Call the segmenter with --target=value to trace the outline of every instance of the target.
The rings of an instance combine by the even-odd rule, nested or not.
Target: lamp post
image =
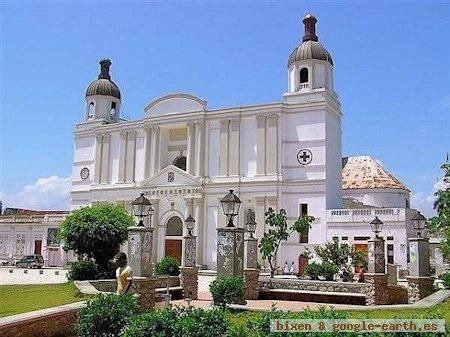
[[[370,224],[371,228],[375,235],[375,238],[379,238],[379,236],[378,234],[382,231],[384,223],[376,216],[375,219],[370,222]]]
[[[421,214],[419,210],[411,219],[411,225],[413,229],[417,231],[417,235],[418,237],[422,237],[422,230],[425,228],[427,220],[426,217]]]
[[[154,210],[151,203],[144,195],[144,193],[141,193],[139,197],[135,199],[132,203],[133,211],[134,215],[139,218],[139,221],[138,226],[140,227],[144,227],[144,223],[143,221],[144,217],[150,216],[154,214]],[[149,227],[151,227],[151,223],[150,222]]]
[[[150,201],[142,194],[132,202],[133,212],[134,215],[139,218],[139,222],[137,226],[128,228],[128,261],[133,271],[133,276],[142,277],[152,277],[152,257],[153,235],[153,230],[150,222],[148,226],[144,226],[144,218],[153,214],[154,210]]]
[[[235,227],[233,223],[233,218],[238,215],[239,210],[242,202],[241,201],[233,192],[235,192],[231,189],[230,189],[228,194],[220,200],[220,204],[221,204],[223,211],[228,220],[227,227]]]
[[[377,216],[370,223],[371,228],[376,237],[368,241],[369,249],[368,268],[368,272],[370,273],[385,274],[385,244],[383,238],[379,237],[379,233],[383,230],[383,223]]]
[[[186,222],[186,227],[188,231],[188,236],[193,236],[192,231],[194,229],[195,225],[195,220],[190,214],[187,219],[186,217],[185,224]]]
[[[217,230],[217,276],[228,275],[239,276],[243,276],[244,260],[244,237],[245,229],[234,227],[233,218],[238,215],[240,207],[242,203],[240,199],[233,193],[233,190],[229,190],[229,193],[220,200],[220,203],[224,213],[228,221],[226,227],[219,227]]]

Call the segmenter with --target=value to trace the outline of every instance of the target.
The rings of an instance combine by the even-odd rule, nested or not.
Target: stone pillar
[[[145,133],[145,145],[144,154],[145,152],[144,159],[144,179],[147,180],[151,177],[151,168],[150,166],[152,158],[151,157],[152,151],[151,153],[152,137],[152,129],[148,127],[144,129]]]
[[[181,285],[183,289],[183,297],[185,298],[196,299],[198,298],[198,267],[183,267],[180,269],[181,279]]]
[[[202,198],[194,199],[194,218],[196,221],[196,228],[195,228],[197,240],[196,244],[197,252],[197,264],[201,266],[203,263],[203,256],[204,234],[204,202]]]
[[[368,273],[381,274],[385,274],[385,257],[384,240],[381,238],[375,238],[368,241]]]
[[[219,150],[220,148],[219,159],[219,175],[222,176],[227,176],[228,174],[228,152],[229,148],[228,143],[229,120],[221,120],[220,123]]]
[[[409,276],[419,276],[421,277],[430,276],[430,272],[429,249],[429,238],[416,237],[418,238],[408,238],[409,244]]]
[[[255,238],[250,238],[252,237],[245,239],[246,256],[245,264],[245,268],[248,269],[255,269],[259,266],[257,266],[258,245],[258,240]]]
[[[137,277],[151,277],[153,273],[152,272],[152,262],[153,230],[152,228],[135,226],[128,228],[128,263],[131,267],[133,271],[133,275]]]
[[[408,284],[407,288],[408,290],[408,303],[414,303],[430,295],[435,292],[434,284],[435,278],[426,276],[406,276]]]
[[[195,267],[196,265],[196,237],[192,235],[187,235],[183,237],[183,261],[182,266],[185,267]]]
[[[196,134],[197,150],[196,175],[197,177],[201,177],[204,175],[205,157],[205,122],[203,121],[199,121],[201,122],[197,122],[195,127],[196,129]]]
[[[138,295],[138,303],[141,310],[146,311],[155,307],[155,290],[156,286],[157,278],[153,278],[133,276],[131,279]]]
[[[244,294],[243,296],[244,300],[254,300],[258,299],[259,293],[259,276],[260,270],[258,269],[244,269]]]
[[[188,173],[194,175],[195,173],[195,141],[195,124],[193,123],[188,123],[187,126],[187,157],[186,168]]]
[[[217,228],[218,235],[217,238],[217,276],[228,275],[239,276],[243,276],[244,252],[244,234],[245,230],[243,228],[231,227]]]
[[[365,282],[371,284],[371,289],[370,296],[367,298],[366,303],[368,305],[378,305],[389,304],[388,280],[388,276],[383,273],[366,273],[364,277],[365,277]]]

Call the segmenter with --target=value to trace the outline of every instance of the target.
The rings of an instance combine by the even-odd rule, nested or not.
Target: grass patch
[[[91,296],[82,294],[71,281],[67,283],[59,284],[31,285],[6,285],[0,286],[0,317],[4,317],[21,313],[48,308],[80,301],[90,298]]]

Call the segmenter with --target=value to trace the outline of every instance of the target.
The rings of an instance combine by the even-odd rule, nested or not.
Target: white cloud
[[[433,190],[429,193],[419,192],[411,195],[411,207],[420,210],[424,215],[428,217],[435,216],[436,214],[433,206],[434,206],[435,197],[434,193],[438,191],[438,190],[442,190],[448,188],[448,183],[444,182],[443,177],[433,185]]]
[[[71,182],[70,177],[65,178],[57,176],[51,176],[46,178],[39,178],[34,184],[24,186],[22,190],[16,194],[0,191],[0,199],[3,203],[3,208],[12,207],[40,210],[68,210],[70,202],[70,188]]]

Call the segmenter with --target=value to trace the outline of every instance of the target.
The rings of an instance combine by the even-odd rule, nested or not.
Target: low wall
[[[366,296],[370,295],[371,288],[370,284],[362,283],[327,281],[303,280],[299,279],[277,279],[275,278],[271,279],[267,277],[260,277],[260,290],[279,289],[306,290],[309,291],[334,292],[365,294]]]
[[[408,291],[405,287],[397,285],[388,285],[389,299],[389,304],[408,304]]]
[[[84,281],[87,282],[100,292],[115,292],[117,288],[117,280],[113,279],[102,279],[100,280],[94,280]],[[176,287],[180,286],[180,280],[179,276],[171,276],[168,278],[166,277],[156,276],[158,279],[156,283],[156,288],[167,288],[167,279],[170,287]],[[80,281],[75,281],[78,282]]]
[[[85,306],[85,302],[78,302],[67,305],[41,310],[2,318],[0,320],[0,336],[5,337],[67,337],[76,335],[74,328],[74,325],[77,319],[77,313],[78,309]]]

